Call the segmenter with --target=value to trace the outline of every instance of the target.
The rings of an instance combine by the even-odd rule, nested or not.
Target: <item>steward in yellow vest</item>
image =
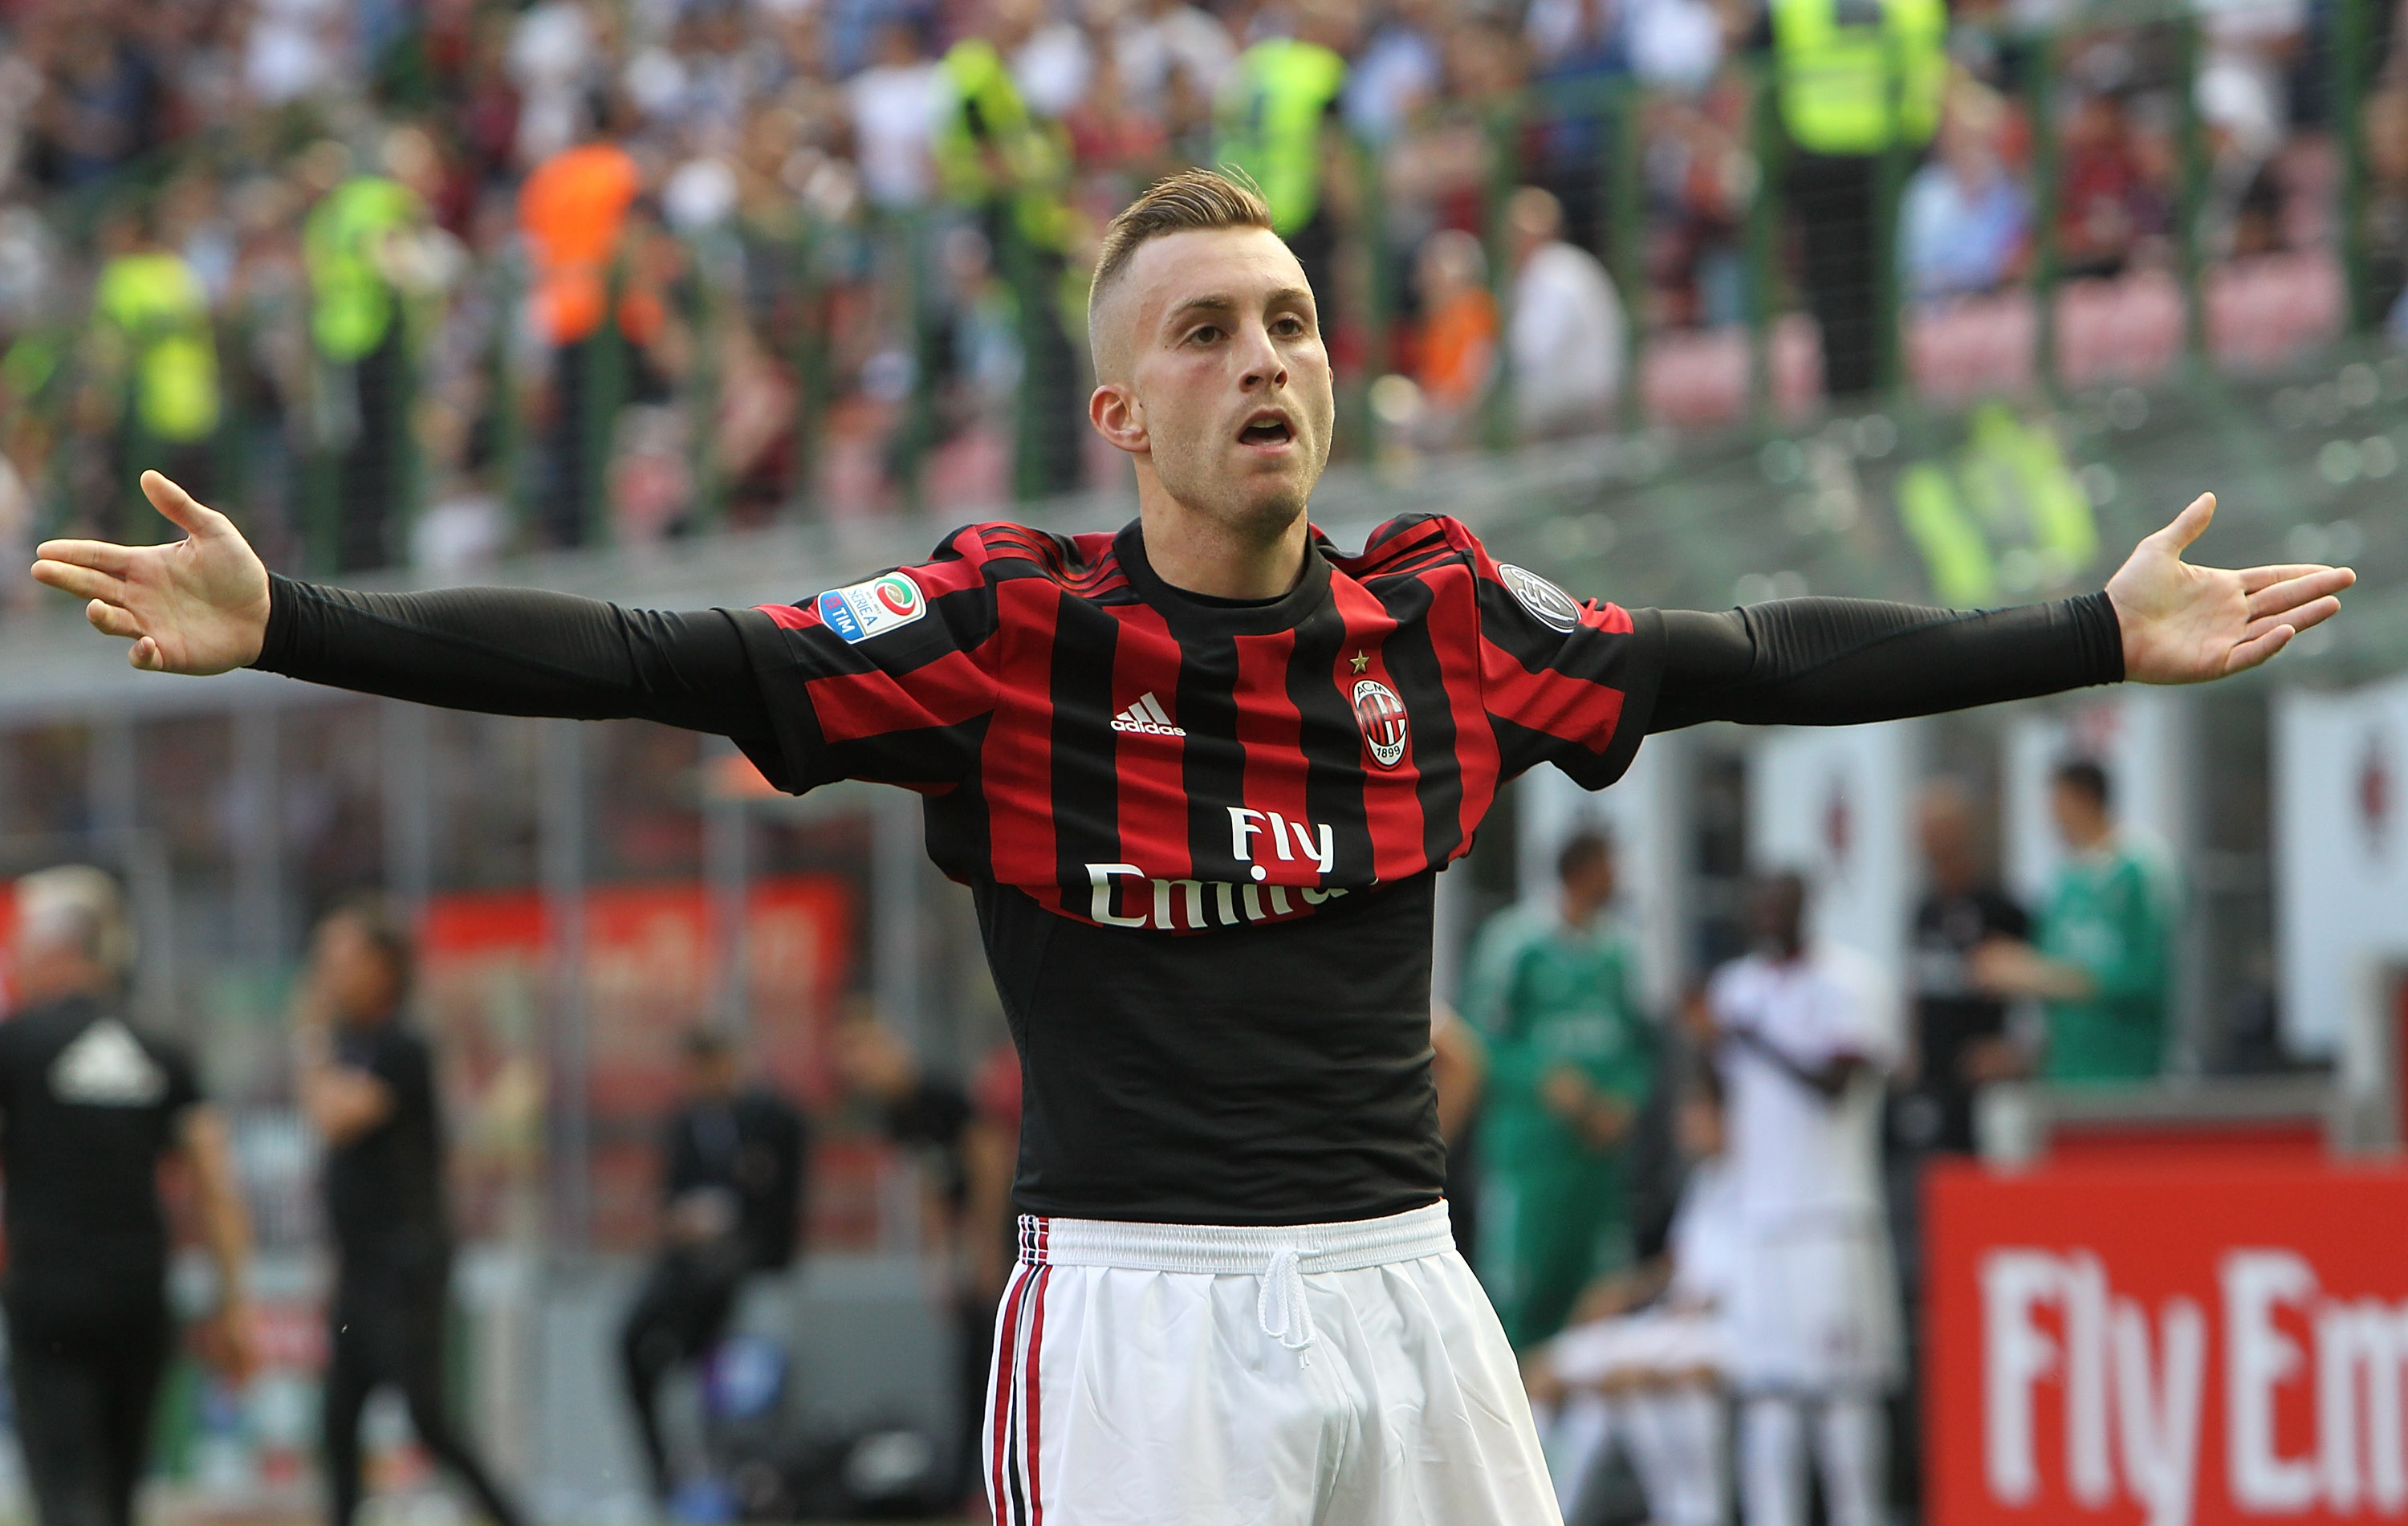
[[[1772,0],[1771,14],[1781,118],[1792,142],[1806,152],[1828,155],[1870,155],[1885,151],[1893,143],[1918,150],[1931,139],[1938,126],[1948,73],[1945,41],[1947,20],[1943,0]]]
[[[1770,19],[1779,115],[1793,148],[1785,178],[1792,211],[1801,226],[1802,285],[1820,331],[1826,396],[1837,398],[1870,393],[1878,382],[1886,306],[1899,300],[1897,283],[1882,281],[1883,260],[1895,261],[1894,241],[1878,214],[1882,159],[1893,150],[1911,154],[1928,143],[1937,126],[1948,77],[1945,0],[1770,0]]]
[[[1067,243],[1068,219],[1065,197],[1070,156],[1058,125],[1040,121],[1030,112],[996,45],[983,37],[969,37],[953,46],[939,66],[945,94],[931,148],[945,197],[964,207],[1010,211],[1020,236],[1036,247],[1058,251]]]
[[[1067,260],[1078,224],[1068,199],[1071,158],[1063,128],[1032,113],[1010,71],[1009,59],[1033,33],[1039,12],[1029,0],[992,0],[984,29],[952,47],[939,66],[943,94],[932,147],[941,190],[949,201],[978,213],[1018,304],[1024,380],[1014,453],[1014,495],[1022,500],[1068,491],[1081,484],[1085,421],[1082,357],[1070,336],[1084,327],[1085,277]]]
[[[1245,50],[1218,103],[1215,158],[1222,164],[1244,171],[1260,188],[1278,233],[1290,238],[1312,221],[1320,207],[1324,124],[1346,80],[1346,62],[1329,47],[1296,38],[1269,38]]]

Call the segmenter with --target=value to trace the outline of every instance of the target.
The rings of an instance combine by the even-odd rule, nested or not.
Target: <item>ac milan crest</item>
[[[1358,681],[1352,689],[1353,707],[1371,758],[1381,769],[1393,769],[1402,760],[1408,746],[1408,720],[1406,709],[1398,695],[1383,682],[1369,678]]]

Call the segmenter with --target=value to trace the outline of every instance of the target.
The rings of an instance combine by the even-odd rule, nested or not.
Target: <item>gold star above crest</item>
[[[1359,674],[1367,671],[1369,659],[1365,653],[1359,651],[1350,658],[1353,672]]]

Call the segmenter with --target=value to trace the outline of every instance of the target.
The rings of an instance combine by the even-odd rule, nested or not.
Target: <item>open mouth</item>
[[[1279,445],[1293,442],[1294,428],[1283,413],[1259,413],[1246,425],[1239,437],[1241,443],[1253,446]]]

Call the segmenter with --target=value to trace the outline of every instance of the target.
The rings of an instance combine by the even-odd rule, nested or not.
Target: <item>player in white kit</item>
[[[1730,1360],[1729,1311],[1742,1249],[1736,1190],[1726,1155],[1722,1097],[1714,1071],[1700,1064],[1682,1097],[1676,1121],[1682,1151],[1691,1161],[1662,1256],[1598,1283],[1584,1297],[1573,1325],[1532,1354],[1524,1370],[1535,1404],[1552,1407],[1544,1430],[1549,1459],[1566,1519],[1583,1519],[1584,1493],[1600,1453],[1617,1440],[1630,1458],[1647,1498],[1653,1526],[1721,1526],[1727,1518],[1725,1389]]]
[[[1734,1290],[1732,1378],[1742,1401],[1740,1486],[1747,1526],[1801,1526],[1806,1518],[1802,1459],[1811,1436],[1831,1526],[1876,1526],[1884,1520],[1886,1441],[1884,1399],[1901,1375],[1900,1319],[1878,1173],[1878,1131],[1883,1081],[1900,1051],[1895,998],[1870,961],[1843,948],[1804,946],[1805,884],[1795,874],[1777,874],[1757,884],[1750,906],[1758,951],[1718,971],[1706,996],[1729,1108],[1728,1166],[1736,1187],[1744,1249]]]

